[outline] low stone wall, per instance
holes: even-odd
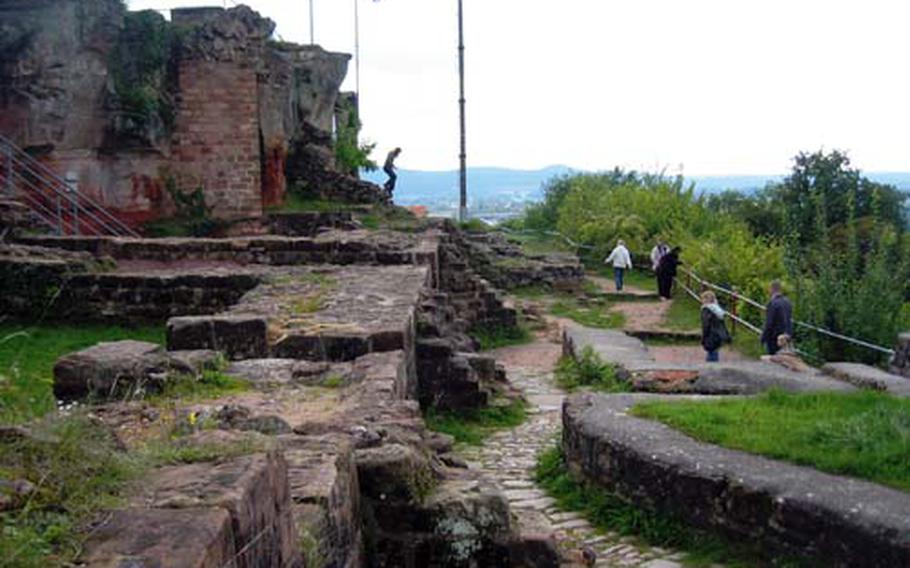
[[[139,239],[104,237],[30,237],[19,239],[24,244],[74,251],[88,252],[98,257],[106,256],[118,260],[153,261],[157,262],[196,261],[234,262],[242,264],[286,265],[309,264],[376,264],[387,265],[410,264],[435,266],[438,246],[433,234],[415,235],[377,231],[331,231],[315,237],[289,237],[271,236],[224,239],[171,238],[161,239]]]
[[[267,223],[271,234],[296,237],[311,237],[331,229],[352,230],[359,228],[359,224],[355,222],[352,213],[348,212],[301,212],[297,213],[276,213],[267,215]]]
[[[572,471],[647,508],[689,520],[694,525],[723,532],[738,540],[757,541],[781,552],[822,557],[830,567],[881,567],[910,566],[910,494],[865,481],[822,473],[811,469],[699,442],[659,423],[630,416],[627,410],[638,402],[658,398],[652,395],[599,395],[588,393],[570,396],[563,405],[563,447]]]

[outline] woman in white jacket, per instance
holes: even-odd
[[[632,269],[632,264],[631,257],[629,252],[625,245],[624,241],[619,239],[616,246],[605,260],[606,265],[612,262],[614,269],[614,279],[617,292],[621,292],[623,288],[624,273],[626,269]]]

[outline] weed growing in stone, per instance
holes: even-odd
[[[860,477],[910,492],[910,400],[873,392],[849,393],[814,393],[800,394],[772,391],[755,398],[704,402],[685,401],[644,403],[632,409],[635,415],[659,420],[700,440],[813,467],[827,472]]]
[[[517,427],[527,419],[528,404],[522,400],[516,400],[504,405],[493,405],[473,411],[460,413],[450,412],[442,412],[431,408],[425,412],[425,420],[429,429],[448,434],[454,437],[457,442],[469,445],[481,445],[488,436],[498,430]]]
[[[529,330],[523,326],[498,326],[478,326],[471,329],[468,333],[479,342],[481,351],[486,351],[499,348],[517,345],[527,344],[533,341],[533,337]]]
[[[611,392],[627,392],[629,388],[628,384],[617,376],[616,368],[611,364],[603,362],[599,356],[591,347],[587,346],[582,350],[581,355],[577,360],[573,357],[565,356],[561,358],[557,365],[555,372],[556,383],[561,388],[569,392],[585,387],[600,391]]]
[[[57,407],[52,391],[53,379],[53,367],[57,359],[66,354],[89,347],[103,341],[130,339],[159,343],[164,343],[164,328],[160,326],[129,328],[96,324],[66,325],[62,324],[42,324],[27,327],[13,324],[0,324],[0,400],[0,423],[22,422],[43,415]]]
[[[599,529],[627,536],[634,536],[653,546],[674,548],[688,553],[683,562],[686,566],[707,567],[720,563],[731,568],[786,567],[812,566],[809,561],[774,558],[768,557],[766,551],[757,546],[749,546],[729,541],[711,533],[692,528],[679,519],[639,508],[620,496],[588,482],[577,479],[570,473],[560,446],[556,445],[539,455],[535,473],[535,481],[556,501],[559,508],[565,511],[574,511],[582,514]]]
[[[322,386],[327,388],[331,388],[333,389],[343,387],[345,384],[345,380],[342,376],[338,375],[331,375],[322,380]]]

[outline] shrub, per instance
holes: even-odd
[[[618,377],[616,369],[613,365],[603,362],[599,356],[589,345],[582,350],[580,358],[575,358],[566,356],[560,359],[555,372],[557,385],[568,391],[573,391],[580,387],[590,387],[596,390],[611,392],[622,392],[628,390],[628,385]]]

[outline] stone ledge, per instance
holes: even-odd
[[[825,364],[822,368],[822,372],[829,376],[853,385],[857,387],[881,391],[886,391],[890,394],[901,396],[910,396],[910,378],[885,372],[877,368],[862,364],[841,362]]]
[[[869,482],[827,474],[808,468],[702,443],[657,422],[631,417],[626,411],[640,401],[667,399],[652,395],[595,395],[587,393],[569,397],[563,405],[563,444],[571,469],[579,474],[646,507],[679,516],[700,527],[716,529],[738,539],[758,540],[777,550],[821,556],[834,566],[869,567],[910,566],[910,494]]]

